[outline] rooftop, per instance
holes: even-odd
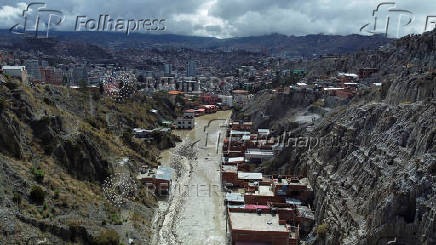
[[[259,215],[256,213],[249,213],[229,212],[229,217],[231,221],[232,229],[236,230],[259,231],[269,231],[284,232],[288,232],[288,231],[285,225],[279,225],[279,219],[277,215],[273,216],[270,214],[263,214]]]
[[[242,162],[244,161],[244,157],[229,157],[227,162],[229,163],[238,162]]]
[[[261,134],[270,134],[270,130],[268,129],[258,129],[258,133]]]
[[[236,174],[238,167],[234,165],[233,165],[223,165],[222,167],[222,171],[225,172],[235,172]]]
[[[247,149],[245,153],[251,155],[257,155],[270,156],[274,156],[274,152],[272,150],[268,150],[252,149]]]
[[[175,170],[171,168],[167,167],[159,166],[157,169],[153,168],[148,169],[148,170],[146,173],[137,175],[137,179],[140,180],[146,178],[150,178],[161,179],[169,181],[171,181],[174,176],[175,172]]]
[[[250,135],[250,132],[246,131],[241,131],[231,130],[230,135]]]
[[[244,203],[244,197],[241,193],[237,193],[231,192],[233,193],[226,193],[226,197],[225,200],[229,202]]]
[[[236,94],[248,94],[249,91],[245,90],[233,90],[233,93]]]
[[[254,173],[242,172],[238,172],[238,179],[247,180],[260,180],[264,179],[262,177],[262,173]]]
[[[2,66],[2,69],[5,70],[21,70],[21,71],[25,70],[25,66]]]
[[[270,186],[261,185],[260,184],[259,189],[256,194],[262,196],[274,196],[274,193],[272,191]]]

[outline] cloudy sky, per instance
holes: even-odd
[[[368,34],[365,30],[371,30],[376,22],[378,27],[377,31],[384,29],[386,17],[390,15],[389,35],[393,37],[397,36],[397,27],[400,26],[398,34],[400,36],[412,33],[423,33],[428,16],[436,16],[436,0],[399,0],[390,2],[396,2],[396,6],[390,5],[383,5],[377,13],[378,19],[374,22],[373,11],[383,1],[365,0],[44,0],[25,1],[21,0],[0,0],[0,28],[8,28],[19,23],[23,23],[22,12],[29,2],[45,2],[48,9],[55,9],[63,12],[65,19],[58,29],[73,31],[77,15],[97,19],[100,14],[107,14],[114,18],[134,19],[155,18],[166,18],[166,33],[202,36],[212,36],[220,38],[230,37],[253,36],[275,33],[288,35],[325,34],[338,34],[342,35],[355,33]],[[361,33],[360,28],[366,24],[370,24]],[[436,21],[436,17],[429,19]]]

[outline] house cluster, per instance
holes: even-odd
[[[195,127],[195,117],[203,116],[203,115],[215,113],[221,110],[228,110],[233,107],[233,97],[226,95],[220,95],[209,93],[203,93],[195,95],[174,90],[168,92],[170,100],[174,103],[177,103],[177,97],[183,100],[185,109],[182,116],[178,117],[175,122],[174,127],[178,129],[191,129]]]
[[[260,163],[266,160],[272,159],[279,150],[281,146],[274,140],[269,129],[262,129],[254,130],[252,122],[245,122],[241,121],[239,122],[231,122],[227,129],[222,150],[224,158],[229,159],[229,158],[242,157],[248,162],[253,163]]]
[[[264,175],[263,173],[250,171],[257,163],[273,158],[278,149],[268,129],[259,129],[255,131],[251,122],[232,122],[229,126],[223,147],[223,155],[221,165],[221,176],[223,187],[226,193],[225,199],[226,211],[232,244],[241,244],[260,243],[280,245],[293,245],[299,244],[300,235],[309,233],[314,223],[314,215],[310,207],[313,199],[313,190],[307,178],[301,176],[281,175]]]
[[[366,89],[370,87],[380,87],[381,83],[374,83],[367,84],[367,82],[362,82],[367,78],[374,73],[378,72],[378,69],[372,68],[363,68],[359,70],[359,74],[351,73],[339,72],[334,76],[328,77],[324,77],[312,78],[310,81],[306,79],[302,79],[298,82],[286,88],[279,89],[278,92],[287,93],[291,91],[310,91],[319,92],[326,96],[335,96],[344,99],[348,99],[353,97],[357,94],[363,89]]]
[[[177,117],[176,121],[175,122],[175,128],[180,129],[191,129],[195,127],[195,117],[201,116],[207,114],[216,113],[218,109],[219,108],[215,105],[202,105],[200,106],[199,106],[195,109],[188,109],[184,111],[183,116]]]

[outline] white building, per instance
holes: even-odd
[[[195,118],[185,117],[178,117],[175,122],[177,130],[178,129],[191,129],[195,127]]]
[[[218,98],[220,98],[222,102],[222,104],[230,107],[233,107],[233,96],[218,95]]]
[[[26,67],[24,66],[3,66],[2,69],[3,73],[12,77],[20,78],[23,81],[27,81],[27,74]]]

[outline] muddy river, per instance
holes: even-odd
[[[219,166],[221,155],[221,146],[227,123],[231,115],[231,111],[220,111],[215,114],[211,114],[196,118],[194,130],[176,130],[174,133],[178,135],[186,142],[196,142],[194,148],[197,153],[197,160],[185,160],[180,163],[179,170],[179,177],[173,182],[172,191],[170,197],[166,200],[159,201],[159,208],[155,217],[154,224],[154,235],[152,240],[152,244],[180,244],[201,245],[205,244],[218,245],[226,244],[227,239],[226,234],[225,208],[223,204],[224,200],[224,195],[221,190],[221,186]],[[160,162],[165,166],[171,166],[171,157],[174,152],[174,148],[162,152]]]

